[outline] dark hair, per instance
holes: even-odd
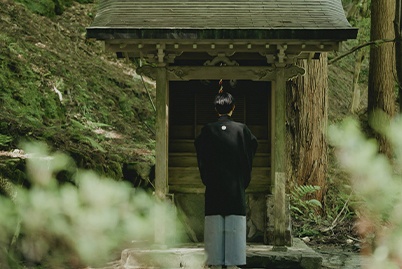
[[[235,103],[235,99],[234,98],[231,94],[227,92],[224,92],[217,95],[216,95],[213,104],[214,102],[215,107],[219,114],[228,114],[232,109]]]

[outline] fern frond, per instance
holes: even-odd
[[[308,206],[318,206],[322,208],[322,204],[317,200],[316,199],[313,199],[306,201],[306,204],[308,204]]]
[[[292,211],[296,211],[300,213],[300,214],[304,214],[303,213],[299,208],[294,206],[290,206],[290,210]]]
[[[301,199],[306,195],[310,193],[314,193],[315,191],[320,189],[320,186],[307,185],[303,185],[301,186],[296,186],[294,191],[291,192],[291,193],[295,198],[300,199]]]

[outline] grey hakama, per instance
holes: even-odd
[[[232,215],[227,216],[215,215],[211,216],[206,216],[205,221],[204,240],[207,259],[206,264],[209,265],[246,265],[246,216]]]

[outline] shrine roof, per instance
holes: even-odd
[[[340,0],[268,0],[264,1],[250,0],[135,0],[100,0],[98,11],[93,24],[87,28],[89,38],[106,39],[146,38],[187,39],[298,39],[335,39],[342,40],[356,37],[357,29],[352,27],[347,20]]]

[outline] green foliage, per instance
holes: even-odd
[[[320,234],[319,230],[316,227],[316,225],[321,223],[321,217],[316,214],[315,211],[318,207],[322,207],[321,203],[315,199],[306,199],[306,196],[320,189],[319,186],[306,185],[304,186],[296,186],[290,195],[290,211],[293,218],[297,220],[302,220],[304,221],[303,225],[299,227],[295,226],[293,231],[295,236],[312,236]]]
[[[49,17],[53,17],[56,13],[55,12],[55,3],[51,0],[14,0],[24,5],[31,11],[38,14]]]
[[[32,12],[48,17],[53,17],[56,15],[61,15],[64,11],[66,6],[67,7],[71,7],[72,3],[72,0],[14,0],[24,5]],[[95,1],[93,0],[76,0],[76,2],[83,4],[93,3]]]
[[[299,215],[297,214],[303,215],[311,213],[313,213],[315,208],[320,207],[322,207],[321,203],[317,200],[316,199],[304,200],[303,199],[307,194],[311,194],[320,189],[320,187],[318,186],[307,185],[303,186],[296,186],[294,190],[292,191],[291,192],[291,207],[290,207],[296,217]]]
[[[94,0],[76,0],[77,2],[83,4],[94,3]]]
[[[315,225],[310,225],[312,224],[308,222],[304,222],[301,227],[293,226],[293,228],[292,226],[294,235],[298,237],[311,236],[317,236],[321,235],[320,231],[319,230]]]
[[[77,170],[72,159],[60,153],[48,154],[44,144],[28,144],[23,148],[31,157],[27,162],[27,168],[32,185],[30,189],[17,188],[15,203],[0,195],[0,241],[6,246],[19,226],[21,235],[17,243],[12,245],[14,254],[2,247],[0,251],[0,268],[17,268],[21,261],[28,263],[39,263],[50,268],[82,268],[88,266],[100,266],[111,260],[111,253],[121,250],[122,246],[135,240],[142,241],[153,241],[156,216],[160,216],[163,211],[165,216],[163,222],[170,236],[174,236],[174,220],[173,211],[168,207],[155,201],[153,197],[140,190],[134,190],[126,183],[105,179],[101,179],[93,172]],[[53,176],[64,169],[74,174],[74,184],[70,183],[59,185]]]
[[[14,140],[13,139],[13,138],[9,136],[0,134],[0,146],[4,146],[8,143]]]
[[[376,247],[371,260],[372,268],[399,268],[395,262],[401,257],[402,239],[402,219],[401,215],[402,199],[402,118],[399,117],[390,122],[384,114],[377,112],[381,120],[377,121],[376,130],[386,136],[389,141],[394,145],[394,159],[392,163],[383,155],[378,153],[378,145],[374,139],[367,139],[360,129],[358,125],[354,120],[348,119],[338,126],[331,126],[329,131],[331,143],[339,148],[339,160],[345,169],[351,176],[353,189],[361,199],[362,203],[358,209],[362,230],[371,231],[373,232],[365,234],[368,238],[374,236]]]
[[[72,5],[73,0],[64,0],[64,5],[67,7],[71,7]]]
[[[57,15],[61,15],[64,11],[65,7],[64,6],[64,1],[62,0],[52,0],[54,1],[55,9],[55,14]]]

